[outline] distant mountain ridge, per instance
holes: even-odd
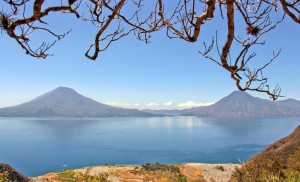
[[[257,98],[252,96],[246,92],[239,91],[235,91],[230,94],[217,102],[209,106],[204,106],[187,109],[179,110],[143,110],[155,114],[160,114],[178,116],[189,116],[212,117],[240,118],[255,117],[300,117],[300,101],[293,99],[288,99],[274,102],[269,100]]]
[[[239,91],[235,91],[227,96],[223,98],[214,104],[209,106],[203,107],[198,108],[200,109],[194,109],[194,111],[185,113],[182,115],[191,116],[195,116],[218,117],[286,117],[291,116],[300,117],[300,102],[296,100],[292,99],[288,99],[286,100],[273,102],[273,101],[258,98],[254,97],[249,94],[245,92]]]
[[[262,99],[252,96],[245,92],[239,91],[235,91],[220,100],[214,104],[209,106],[204,106],[180,110],[145,110],[141,111],[136,109],[127,109],[106,105],[86,97],[78,93],[73,89],[65,87],[59,87],[42,95],[28,102],[12,107],[0,108],[0,117],[123,117],[130,116],[137,117],[141,116],[145,117],[174,115],[189,116],[214,117],[231,117],[235,118],[252,117],[300,117],[300,101],[293,99],[288,99],[274,102],[269,100]]]
[[[16,106],[4,108],[0,108],[0,116],[3,117],[110,117],[139,116],[159,116],[154,114],[153,114],[137,110],[138,109],[126,109],[118,107],[109,106],[98,102],[82,95],[78,93],[74,90],[70,88],[64,87],[59,87],[38,97],[30,101]]]

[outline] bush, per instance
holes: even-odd
[[[10,182],[14,181],[21,182],[27,182],[29,181],[28,178],[27,178],[18,172],[13,168],[6,164],[0,163],[0,182],[5,182],[9,181]]]
[[[107,173],[102,173],[94,175],[91,175],[90,172],[91,168],[87,168],[87,170],[83,173],[77,173],[76,175],[76,172],[72,170],[64,170],[60,172],[57,174],[59,178],[55,181],[72,182],[110,182],[109,178],[108,180],[109,174]],[[0,181],[1,182],[1,179]]]
[[[148,164],[150,163],[144,165],[143,164],[141,168],[135,168],[135,169],[131,171],[131,173],[137,175],[141,175],[146,174],[147,178],[143,181],[160,181],[160,180],[164,181],[181,182],[185,182],[187,181],[186,176],[182,174],[178,166],[174,165],[160,164],[159,163],[153,164]]]
[[[235,172],[232,174],[231,181],[238,182],[247,182],[254,181],[252,182],[259,181],[268,181],[273,182],[278,181],[284,177],[283,174],[284,165],[283,161],[280,157],[274,156],[266,156],[262,158],[264,159],[262,160],[253,160],[243,165],[242,166],[241,168],[237,168]]]
[[[83,180],[81,181],[86,182],[110,182],[109,178],[108,180],[109,174],[107,173],[100,173],[96,175],[90,175],[90,172],[91,168],[88,168],[83,175]]]
[[[287,167],[284,171],[285,179],[287,182],[299,182],[300,180],[300,149],[294,153],[294,154],[289,157],[287,163]]]
[[[174,165],[170,165],[155,163],[157,164],[151,164],[147,163],[146,165],[142,165],[142,170],[149,171],[159,171],[168,172],[166,171],[173,173],[180,173],[180,169],[176,166]]]
[[[221,171],[225,171],[224,167],[220,165],[221,166],[218,165],[214,168],[217,170]]]
[[[75,179],[75,172],[72,170],[64,170],[60,172],[57,174],[61,179],[62,177],[62,180],[67,181],[74,181]]]
[[[4,173],[0,173],[0,182],[10,182],[10,180],[8,178],[8,173],[6,172],[2,172]]]

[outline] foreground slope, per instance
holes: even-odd
[[[0,109],[0,116],[3,117],[67,117],[112,117],[135,116],[156,116],[152,114],[134,109],[127,109],[116,107],[106,105],[93,100],[82,95],[78,93],[74,90],[66,87],[59,87],[38,97],[28,102],[16,106],[4,108]]]
[[[300,181],[300,125],[290,135],[268,146],[268,147],[245,163],[242,168],[236,170],[232,177],[232,181],[240,182],[255,181],[296,181],[294,182]]]
[[[29,179],[21,174],[13,168],[10,166],[6,164],[4,164],[0,162],[0,182],[15,182],[13,181],[22,182],[28,182],[29,180]]]

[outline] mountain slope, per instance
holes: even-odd
[[[278,101],[274,103],[279,107],[281,111],[285,113],[286,115],[297,116],[299,117],[300,115],[300,101],[298,101],[294,99],[285,99],[287,100]]]
[[[298,126],[289,136],[285,137],[270,145],[265,149],[250,159],[244,164],[242,168],[237,169],[232,176],[231,182],[265,181],[299,181],[300,179],[300,126]]]
[[[234,91],[234,92],[212,105],[206,107],[202,107],[191,112],[184,114],[185,115],[199,116],[222,117],[269,117],[292,116],[297,116],[300,110],[300,106],[298,109],[292,106],[290,106],[291,101],[286,101],[274,102],[267,100],[254,97],[245,92],[239,91]],[[299,101],[293,100],[293,104],[297,105]],[[293,107],[294,108],[293,113],[289,108]]]
[[[155,116],[149,113],[140,111],[135,109],[125,109],[117,107],[109,106],[98,102],[86,97],[79,94],[74,90],[66,87],[59,87],[38,97],[30,101],[17,106],[9,107],[0,109],[0,116],[5,117],[47,117],[51,116],[68,117],[105,117],[128,116]]]

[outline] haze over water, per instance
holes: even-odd
[[[165,117],[139,118],[135,117],[121,118],[0,118],[0,161],[11,165],[27,176],[34,176],[49,172],[70,168],[76,168],[107,163],[112,164],[125,164],[166,163],[182,163],[191,162],[214,163],[239,163],[239,160],[245,161],[271,143],[291,133],[300,122],[298,118],[283,118],[249,119],[236,120],[230,119],[225,120],[209,118],[175,116],[173,117]]]

